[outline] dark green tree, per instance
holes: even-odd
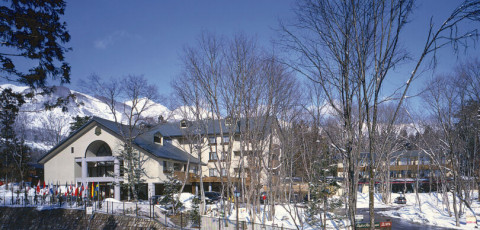
[[[192,209],[190,212],[190,219],[192,222],[192,226],[195,227],[200,227],[200,223],[201,219],[200,218],[199,205],[201,202],[201,200],[196,196],[195,196],[192,201]]]
[[[0,5],[0,80],[9,81],[26,85],[33,89],[42,89],[40,90],[33,90],[24,95],[14,92],[10,89],[3,89],[0,98],[1,110],[0,114],[1,132],[1,142],[2,165],[1,169],[12,178],[13,174],[17,178],[24,179],[25,166],[29,159],[30,151],[22,142],[17,139],[13,126],[20,107],[25,102],[25,98],[31,98],[36,94],[50,94],[54,88],[46,85],[48,78],[59,80],[61,84],[70,82],[70,65],[64,61],[64,54],[70,49],[62,46],[70,40],[70,36],[66,28],[66,23],[60,20],[60,16],[64,14],[66,3],[62,0],[31,1],[25,0],[5,0]],[[58,106],[63,106],[63,110],[67,110],[65,106],[72,94],[65,99],[61,98],[51,104],[45,104],[46,110]]]
[[[69,135],[70,135],[81,127],[89,121],[92,117],[90,116],[80,116],[78,115],[74,117],[73,118],[74,121],[70,123],[70,131]]]
[[[167,175],[167,181],[165,181],[164,196],[162,200],[159,202],[163,205],[166,205],[167,207],[171,207],[172,209],[173,214],[176,214],[176,211],[183,207],[183,205],[181,201],[179,201],[178,197],[174,197],[176,193],[177,195],[182,185],[182,182],[178,180],[178,179],[171,175]]]
[[[0,132],[1,158],[2,160],[0,164],[2,170],[2,174],[7,178],[23,179],[27,161],[28,159],[28,150],[24,148],[24,145],[18,141],[15,133],[14,124],[20,108],[25,102],[23,95],[14,92],[9,88],[3,90],[0,94]]]
[[[60,20],[60,16],[64,14],[66,3],[62,0],[35,1],[17,0],[10,0],[3,3],[0,7],[0,36],[2,51],[0,51],[0,68],[1,78],[35,88],[46,88],[46,81],[49,77],[60,80],[61,83],[70,83],[70,65],[64,61],[64,53],[69,50],[61,45],[70,41],[70,36],[66,28],[66,23]],[[33,60],[34,65],[25,67],[25,60]]]

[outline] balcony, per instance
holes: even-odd
[[[181,181],[183,181],[185,180],[185,176],[187,176],[187,178],[186,182],[188,183],[195,182],[199,181],[199,176],[193,173],[187,173],[180,171],[174,171],[173,174],[175,178]]]

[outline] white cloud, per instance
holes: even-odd
[[[95,48],[104,50],[113,45],[120,40],[127,39],[140,39],[140,35],[131,34],[126,31],[122,30],[118,30],[102,38],[95,40],[93,44]]]

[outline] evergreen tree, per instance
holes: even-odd
[[[70,67],[68,63],[64,62],[64,53],[69,49],[62,46],[61,43],[66,43],[70,40],[70,36],[66,28],[66,23],[59,20],[60,16],[64,14],[66,3],[62,0],[36,1],[8,0],[3,2],[0,8],[0,26],[1,24],[0,37],[2,50],[0,53],[0,68],[1,78],[27,85],[33,88],[39,87],[44,88],[48,77],[60,80],[61,83],[70,83]],[[25,69],[23,63],[27,60],[33,60],[36,65],[32,66],[27,66],[27,70],[23,71],[18,68],[17,63],[22,63],[22,69]]]
[[[73,118],[74,121],[70,123],[70,131],[69,135],[70,135],[81,127],[89,121],[92,117],[90,116],[80,116],[78,115],[74,117]]]
[[[167,175],[168,180],[166,181],[165,182],[164,187],[165,185],[164,192],[164,196],[162,200],[160,202],[162,205],[171,206],[173,214],[176,214],[176,211],[183,207],[182,203],[179,199],[179,197],[175,198],[175,194],[178,194],[179,190],[182,186],[182,182],[177,179],[173,176],[171,175]]]
[[[193,227],[199,227],[201,219],[200,218],[199,205],[201,202],[201,200],[196,196],[195,196],[192,201],[192,209],[190,213],[190,219],[192,222]]]
[[[25,102],[23,95],[14,92],[9,88],[3,90],[0,94],[0,144],[2,147],[0,152],[1,156],[0,167],[5,178],[24,179],[26,168],[26,164],[29,158],[29,150],[18,139],[15,132],[14,125],[17,116],[21,107]]]

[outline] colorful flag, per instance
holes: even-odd
[[[80,190],[80,197],[82,197],[83,189],[84,191],[84,186],[83,182],[82,182]]]
[[[99,184],[98,182],[95,188],[95,196],[99,197],[98,196],[99,188]]]
[[[66,181],[65,188],[65,196],[67,196],[69,192],[68,190],[68,186]]]
[[[52,194],[54,194],[53,185],[51,181],[49,186],[50,194],[54,195]]]
[[[40,179],[37,184],[36,192],[39,193],[40,193]]]
[[[92,182],[91,195],[92,199],[94,196],[94,183],[96,182]]]

